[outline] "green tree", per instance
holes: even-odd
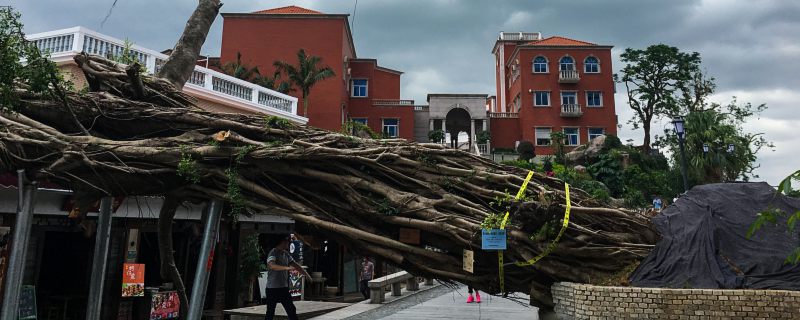
[[[237,52],[237,57],[236,61],[227,62],[221,66],[217,65],[223,73],[234,77],[243,80],[283,93],[287,93],[293,90],[291,83],[285,81],[281,81],[281,74],[279,70],[275,70],[271,76],[265,76],[261,74],[258,68],[250,65],[242,61],[242,57],[241,53]]]
[[[55,64],[47,58],[47,54],[42,54],[34,43],[26,40],[19,14],[10,7],[0,7],[0,67],[0,106],[0,110],[14,110],[19,101],[19,96],[16,89],[20,86],[25,87],[28,92],[39,94],[56,94],[62,97],[61,102],[66,103],[63,92],[69,88],[69,84],[64,81]]]
[[[308,56],[302,48],[297,53],[298,62],[297,66],[288,63],[283,61],[276,61],[274,64],[277,70],[286,74],[290,81],[301,90],[303,102],[303,113],[304,117],[308,117],[308,99],[311,90],[315,84],[327,78],[335,76],[333,69],[327,66],[321,67],[322,58],[315,56]]]
[[[677,114],[679,108],[676,93],[684,91],[692,77],[699,68],[700,56],[697,52],[689,53],[681,52],[678,48],[662,44],[648,46],[645,50],[628,48],[621,54],[621,61],[626,64],[621,73],[621,77],[615,75],[615,80],[625,85],[627,92],[629,105],[634,111],[634,117],[628,121],[635,129],[642,128],[644,132],[643,149],[648,153],[651,146],[651,124],[653,120],[663,116],[671,116]]]

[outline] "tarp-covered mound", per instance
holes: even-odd
[[[766,225],[750,239],[745,238],[747,231],[759,212],[771,207],[794,213],[800,209],[800,199],[776,195],[775,189],[764,183],[736,183],[732,184],[714,184],[695,187],[652,220],[662,237],[654,249],[635,271],[631,277],[631,285],[643,287],[694,288],[720,288],[729,289],[740,288],[800,290],[800,265],[785,264],[785,260],[800,243],[800,231],[789,232],[784,218],[779,220],[778,226]]]

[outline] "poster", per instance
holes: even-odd
[[[141,264],[125,263],[123,266],[122,293],[122,297],[140,297],[144,296],[144,277],[145,265]]]
[[[7,272],[8,264],[8,255],[10,251],[10,244],[12,235],[9,227],[0,227],[0,293],[4,292],[3,290],[3,286],[5,282],[5,277]]]
[[[464,249],[463,252],[463,270],[468,272],[473,273],[474,259],[474,253],[473,251]]]
[[[179,317],[180,304],[180,300],[176,291],[167,291],[165,292],[158,292],[153,294],[151,302],[150,316],[149,320],[175,319]]]
[[[18,308],[19,314],[19,320],[33,320],[37,319],[37,315],[36,294],[35,287],[30,285],[24,285],[21,290],[19,300]]]
[[[482,250],[506,250],[506,230],[502,229],[495,229],[487,230],[483,229],[482,232]]]

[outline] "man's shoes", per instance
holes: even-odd
[[[470,294],[467,299],[466,303],[472,303],[474,302],[474,298],[473,295]]]
[[[481,298],[479,292],[476,291],[476,299],[475,299],[477,303],[481,303]]]

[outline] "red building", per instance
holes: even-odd
[[[500,38],[496,41],[493,51],[496,61],[497,102],[490,109],[492,144],[494,148],[513,148],[516,141],[525,140],[533,142],[539,154],[552,154],[550,133],[561,131],[566,135],[566,145],[573,147],[583,144],[595,137],[604,134],[616,134],[617,122],[614,101],[614,86],[611,61],[611,46],[602,45],[556,36],[543,39],[539,33],[513,33],[501,32]]]
[[[262,74],[270,74],[274,71],[273,62],[280,61],[297,64],[297,50],[304,49],[308,55],[322,57],[322,64],[332,68],[336,76],[321,81],[312,88],[309,98],[308,116],[310,125],[329,130],[338,130],[348,118],[365,123],[377,132],[385,132],[388,136],[413,139],[414,115],[412,100],[400,100],[400,77],[402,72],[378,66],[376,59],[359,59],[357,55],[348,21],[349,14],[328,14],[295,6],[290,6],[249,13],[222,13],[224,20],[220,61],[224,63],[236,60],[237,53],[241,53],[243,61],[252,66],[257,66]],[[301,93],[297,90],[290,94],[300,98],[299,105],[303,105]],[[302,115],[302,108],[298,108],[298,114]]]

